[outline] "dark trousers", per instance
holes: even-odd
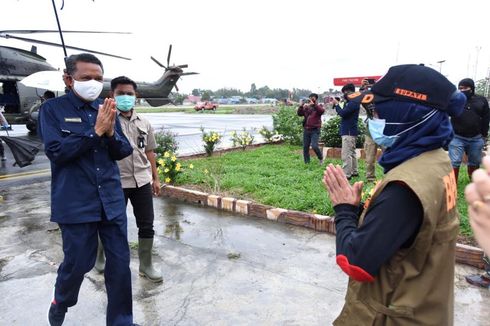
[[[138,238],[154,238],[153,220],[154,222],[153,197],[151,183],[150,183],[138,188],[123,188],[126,204],[130,200],[133,207],[133,212],[136,219],[136,223],[138,228]]]
[[[0,157],[4,157],[5,155],[4,151],[4,147],[1,138],[0,141]]]
[[[303,150],[304,162],[309,164],[310,160],[310,156],[309,151],[310,145],[316,154],[319,160],[322,160],[323,158],[322,152],[319,148],[318,144],[320,133],[320,128],[310,129],[306,129],[305,127],[303,135]]]
[[[106,261],[104,277],[108,300],[106,323],[111,326],[123,326],[132,325],[133,321],[132,310],[132,296],[129,247],[127,239],[127,221],[126,214],[109,222],[104,216],[101,222],[74,224],[59,224],[61,231],[63,243],[64,259],[59,268],[55,286],[55,301],[62,307],[73,307],[77,302],[79,291],[85,274],[94,267],[97,252],[98,242],[97,236],[99,235],[105,251]]]

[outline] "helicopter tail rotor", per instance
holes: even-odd
[[[172,44],[170,44],[168,53],[167,58],[167,66],[164,65],[152,56],[150,57],[156,64],[165,69],[165,72],[170,71],[175,74],[179,76],[177,77],[179,78],[186,75],[190,75],[199,74],[195,72],[183,72],[184,67],[185,68],[189,68],[187,64],[179,65],[170,65],[170,61],[172,50]],[[177,92],[179,92],[179,89],[176,83],[174,86]]]

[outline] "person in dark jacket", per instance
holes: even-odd
[[[303,134],[303,151],[304,161],[306,164],[310,162],[310,158],[309,151],[310,145],[316,154],[322,165],[323,163],[323,156],[318,144],[320,134],[321,124],[322,122],[321,117],[324,113],[324,108],[318,104],[318,95],[314,93],[309,95],[309,100],[301,105],[297,110],[297,114],[304,117],[303,124],[304,131]]]
[[[107,302],[106,325],[133,325],[132,296],[129,247],[127,237],[127,221],[125,199],[116,162],[130,155],[133,150],[121,127],[116,115],[115,100],[107,98],[103,101],[98,98],[103,88],[103,66],[99,59],[91,54],[82,53],[66,58],[66,74],[65,83],[70,91],[65,95],[45,101],[41,108],[39,118],[39,134],[44,144],[45,152],[51,163],[51,221],[59,224],[64,255],[63,261],[60,265],[48,314],[49,326],[59,326],[63,324],[68,308],[73,307],[78,301],[79,291],[86,274],[93,268],[95,262],[99,236],[105,248],[107,260],[105,275],[105,282],[107,293]]]
[[[451,121],[455,135],[449,146],[449,154],[457,182],[460,167],[463,156],[466,152],[468,159],[467,167],[469,176],[480,167],[482,152],[488,134],[489,126],[490,114],[488,101],[483,96],[475,95],[475,85],[473,80],[469,78],[465,78],[460,81],[458,85],[459,90],[467,96],[467,101],[464,111],[460,116],[451,118]]]
[[[355,92],[355,86],[352,84],[346,84],[341,90],[344,95],[344,99],[347,101],[344,106],[341,106],[339,101],[334,98],[333,101],[334,108],[339,116],[341,117],[340,132],[339,130],[342,140],[342,145],[341,156],[343,163],[342,167],[346,176],[349,180],[353,177],[358,177],[358,164],[355,150],[356,148],[356,140],[358,133],[358,120],[360,108],[359,103],[349,101],[349,96]]]

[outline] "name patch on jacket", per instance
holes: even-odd
[[[82,121],[83,120],[79,117],[65,117],[64,120],[66,122],[70,122],[81,123]]]

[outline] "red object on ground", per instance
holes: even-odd
[[[356,86],[360,86],[362,82],[363,79],[374,79],[374,81],[380,80],[379,79],[383,76],[362,76],[358,77],[344,77],[334,78],[333,81],[335,86],[343,86],[349,83],[351,83],[355,85]]]

